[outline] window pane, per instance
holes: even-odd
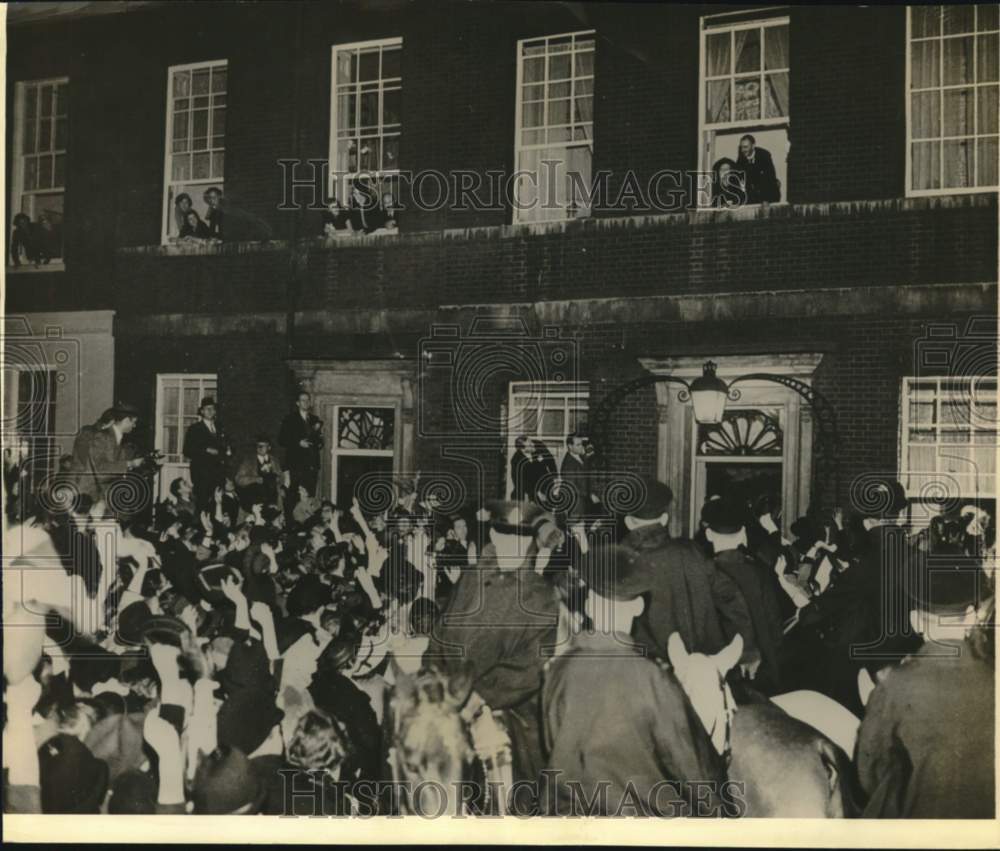
[[[24,181],[25,189],[30,190],[37,188],[38,184],[38,163],[37,159],[33,157],[25,158],[24,167]]]
[[[223,67],[214,69],[212,73],[212,92],[217,93],[222,93],[226,91],[227,83],[227,69]]]
[[[760,117],[760,84],[758,76],[749,78],[735,79],[735,120],[739,121],[756,119]]]
[[[937,6],[915,6],[910,8],[912,24],[912,36],[916,38],[938,35],[940,31],[941,8]]]
[[[999,182],[998,175],[998,137],[977,139],[977,186],[997,186]]]
[[[360,126],[362,129],[367,128],[378,128],[378,91],[366,92],[361,95],[360,102]]]
[[[164,388],[164,408],[166,413],[170,415],[177,415],[178,409],[180,398],[179,394],[180,392],[179,387],[174,386]]]
[[[25,119],[24,130],[23,153],[30,154],[36,151],[35,137],[37,124],[35,120]]]
[[[943,123],[944,131],[943,136],[954,136],[971,135],[974,131],[974,88],[946,90],[942,93],[944,97],[944,119]]]
[[[788,113],[788,102],[789,76],[787,72],[766,75],[765,100],[765,118],[785,117]]]
[[[174,139],[187,139],[189,131],[189,113],[183,113],[175,114],[173,125],[173,135]]]
[[[196,139],[203,139],[208,136],[208,110],[198,110],[190,114],[192,117],[193,137]],[[204,147],[204,145],[195,144],[195,148]]]
[[[30,118],[37,116],[37,102],[38,90],[36,86],[30,85],[25,88],[25,115]]]
[[[719,76],[731,73],[731,32],[709,34],[706,38],[706,72],[708,76]]]
[[[548,95],[549,99],[568,98],[571,94],[572,81],[566,80],[566,81],[550,83],[548,89]]]
[[[912,108],[911,113],[912,125],[911,130],[913,139],[935,138],[940,136],[940,93],[936,91],[916,93],[912,95]]]
[[[352,62],[353,52],[342,50],[337,52],[337,84],[341,85],[353,82],[352,71]]]
[[[522,102],[544,99],[544,85],[537,84],[522,86]]]
[[[780,69],[785,69],[789,67],[789,54],[788,33],[789,29],[787,25],[764,28],[765,50],[765,70]]]
[[[1000,118],[998,118],[998,95],[1000,95],[1000,87],[994,86],[977,88],[978,104],[978,134],[996,133],[1000,128]]]
[[[566,79],[572,76],[571,56],[567,54],[549,56],[549,79]]]
[[[52,112],[53,96],[53,87],[49,85],[41,86],[41,104],[40,111],[42,118],[51,116]]]
[[[567,98],[566,100],[549,101],[548,118],[548,125],[557,125],[568,124],[570,120],[570,102]]]
[[[523,81],[527,83],[540,82],[544,80],[545,70],[544,64],[545,60],[543,57],[526,59],[523,63]]]
[[[398,169],[399,165],[399,136],[386,136],[383,141],[383,169],[390,170]]]
[[[212,177],[220,179],[224,177],[224,164],[225,154],[221,151],[212,152]]]
[[[199,403],[199,387],[186,384],[183,389],[183,409],[182,413],[186,416],[192,416],[196,414]]]
[[[210,89],[209,82],[211,72],[207,69],[197,70],[192,73],[192,92],[195,96],[208,94]]]
[[[706,104],[706,115],[705,120],[707,124],[727,122],[731,120],[730,97],[730,81],[726,79],[718,81],[711,81],[707,83]]]
[[[939,85],[939,57],[940,41],[914,42],[911,46],[911,87],[918,89],[927,88]]]
[[[594,53],[591,49],[590,51],[578,52],[575,55],[575,74],[578,76],[590,76],[594,74]]]
[[[53,185],[57,187],[61,187],[65,185],[65,163],[66,157],[63,153],[54,157],[54,168]]]
[[[399,89],[384,91],[383,98],[383,124],[395,124],[399,123],[401,114],[400,110],[401,92]]]
[[[190,71],[181,71],[174,74],[173,96],[177,98],[189,97],[190,93]]]
[[[952,38],[944,40],[943,81],[945,85],[953,85],[973,82],[973,47],[974,39],[970,37]]]
[[[175,182],[185,181],[191,178],[190,159],[189,155],[173,156],[172,167],[172,180]]]
[[[207,179],[211,176],[211,159],[210,154],[206,152],[196,153],[193,158],[193,168],[192,179],[196,180]]]
[[[971,140],[961,140],[959,141],[947,141],[943,143],[944,182],[946,187],[953,188],[961,188],[973,185],[973,157],[974,147]]]
[[[52,141],[52,123],[51,119],[43,118],[39,123],[37,146],[40,152],[53,150]]]
[[[67,134],[68,132],[67,119],[63,117],[56,120],[55,149],[60,150],[65,150],[67,146]]]
[[[401,54],[402,52],[400,47],[391,47],[383,49],[382,56],[382,79],[400,78],[401,74]]]
[[[760,70],[760,30],[755,28],[747,30],[737,30],[734,34],[735,69],[736,73],[755,71]]]
[[[1000,26],[1000,4],[994,3],[985,3],[977,7],[978,31],[997,30]]]
[[[543,102],[524,104],[522,112],[523,127],[528,128],[542,126],[543,122]]]
[[[38,157],[38,188],[48,188],[52,186],[52,180],[53,158],[49,156]]]
[[[943,35],[973,32],[975,28],[975,6],[970,5],[949,5],[943,7]]]
[[[358,62],[358,81],[378,80],[379,75],[379,70],[380,52],[378,48],[360,51]]]
[[[912,182],[914,189],[920,190],[940,188],[940,142],[917,142],[912,145]]]
[[[998,80],[998,56],[1000,56],[1000,34],[978,36],[977,43],[977,82],[990,82]]]

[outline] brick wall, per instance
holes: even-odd
[[[597,29],[594,168],[612,171],[609,189],[615,195],[628,169],[644,184],[659,169],[691,169],[697,165],[698,15],[723,8],[643,4],[441,3],[431,12],[412,3],[343,4],[249,4],[201,3],[195,16],[189,3],[144,7],[131,13],[12,27],[8,59],[8,103],[16,81],[64,74],[71,77],[72,108],[67,206],[67,271],[62,277],[13,281],[11,293],[29,298],[37,286],[55,308],[115,307],[110,281],[114,247],[157,244],[161,229],[167,68],[175,64],[221,58],[229,60],[225,185],[233,235],[245,239],[289,239],[320,231],[319,213],[279,211],[283,187],[278,158],[326,158],[329,154],[331,45],[400,35],[404,38],[402,168],[417,172],[426,169],[511,170],[514,164],[515,53],[519,38],[593,28]],[[905,22],[904,7],[795,7],[791,8],[791,121],[790,200],[800,203],[898,198],[903,194]],[[451,210],[404,215],[404,231],[501,225],[509,221],[509,211]],[[804,241],[820,250],[821,241],[804,228]],[[927,235],[916,228],[915,245],[927,245]],[[628,269],[627,278],[642,277],[641,269]],[[953,238],[946,225],[940,239]]]
[[[611,297],[773,291],[799,289],[996,281],[997,207],[994,197],[975,195],[950,198],[829,205],[788,206],[729,214],[696,213],[638,219],[580,222],[540,233],[528,228],[491,228],[426,236],[376,237],[328,248],[311,243],[298,280],[301,290],[295,309],[314,310],[432,308],[440,304],[502,303]],[[287,247],[231,246],[207,256],[163,256],[158,253],[126,253],[118,256],[116,305],[123,313],[153,313],[282,310],[290,271]]]

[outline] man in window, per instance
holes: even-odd
[[[205,215],[205,223],[208,227],[209,237],[223,241],[223,226],[224,212],[222,206],[223,198],[222,191],[217,187],[211,187],[205,191],[203,198],[208,208]]]
[[[772,203],[780,201],[780,186],[770,152],[756,146],[755,138],[749,134],[741,136],[736,170],[743,173],[747,204]]]

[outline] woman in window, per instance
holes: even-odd
[[[189,194],[182,193],[175,198],[175,208],[174,213],[176,230],[179,234],[186,226],[188,213],[193,210],[193,203]]]
[[[208,226],[203,222],[197,212],[192,209],[187,212],[184,222],[180,230],[179,239],[209,239],[211,236]]]
[[[348,221],[351,228],[355,233],[370,234],[386,225],[386,214],[379,203],[377,194],[369,181],[361,178],[356,178],[354,184],[348,215]]]
[[[727,156],[717,160],[713,166],[712,207],[738,207],[747,203],[747,197],[742,173],[736,170],[736,163]]]

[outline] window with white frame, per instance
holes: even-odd
[[[69,83],[67,78],[19,82],[15,88],[15,115],[11,208],[12,231],[9,242],[8,265],[28,268],[48,266],[54,261],[60,261],[63,255],[64,209],[67,167],[68,137]]]
[[[998,188],[998,162],[1000,66],[1000,5],[911,6],[908,12],[908,93],[907,188],[912,195],[976,191]]]
[[[518,41],[516,132],[516,164],[518,179],[515,189],[514,221],[518,223],[564,220],[589,216],[594,144],[593,104],[594,92],[595,30]]]
[[[197,227],[198,221],[207,226],[210,220],[206,191],[214,187],[224,192],[224,180],[227,90],[227,61],[219,60],[172,67],[168,69],[164,211],[162,234],[164,242],[172,241],[183,235],[204,236],[206,232]]]
[[[165,454],[164,463],[171,465],[185,465],[183,453],[184,438],[188,428],[199,419],[198,409],[202,398],[206,396],[217,397],[217,376],[213,374],[158,374],[157,379],[156,424],[156,448]]]
[[[541,441],[552,456],[558,468],[566,451],[566,439],[568,435],[584,427],[588,415],[589,384],[580,382],[510,382],[506,424],[508,462],[516,450],[516,439],[523,436],[532,441]],[[510,467],[507,463],[507,493],[515,487],[510,478]]]
[[[701,36],[699,140],[702,170],[716,175],[726,165],[741,175],[741,201],[747,203],[775,202],[787,200],[787,153],[788,149],[790,50],[788,16],[780,11],[762,13],[758,11],[720,14],[702,17]],[[742,159],[741,141],[747,134],[754,139],[756,150],[751,153],[749,163]],[[703,194],[703,204],[719,205],[719,192]]]
[[[337,434],[332,457],[333,491],[337,505],[350,506],[354,498],[358,498],[363,510],[369,510],[373,502],[377,502],[394,469],[396,410],[391,407],[342,405],[335,408]]]
[[[394,204],[398,199],[399,152],[401,135],[402,38],[391,39],[333,46],[332,83],[333,100],[331,112],[330,194],[346,206],[350,205],[350,186],[356,176],[365,175],[374,181],[380,200],[386,192],[392,195]]]
[[[900,426],[900,478],[910,497],[993,497],[996,489],[996,457],[998,444],[997,379],[993,376],[954,378],[950,377],[904,378],[902,384]]]

